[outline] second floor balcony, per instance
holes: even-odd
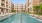
[[[5,3],[5,0],[1,0],[2,3]]]
[[[5,4],[1,3],[1,6],[4,7],[5,7]]]
[[[7,6],[8,4],[8,2],[6,1]]]

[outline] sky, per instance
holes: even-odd
[[[25,4],[26,2],[26,0],[11,0],[11,2],[18,4],[18,3]]]

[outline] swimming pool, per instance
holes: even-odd
[[[29,16],[31,15],[27,14],[21,13],[17,13],[11,16],[12,17],[7,18],[4,20],[0,22],[1,23],[42,23],[42,22],[39,21]]]

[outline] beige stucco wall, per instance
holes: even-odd
[[[38,5],[39,5],[39,1],[41,0],[33,0],[33,6]]]

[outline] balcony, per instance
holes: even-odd
[[[1,0],[2,3],[5,3],[5,0]]]
[[[6,0],[2,0],[0,1],[4,1]]]
[[[7,0],[6,0],[7,2],[9,1]]]
[[[5,4],[1,3],[1,6],[4,7],[5,7]]]
[[[8,4],[8,2],[6,1],[7,6]]]
[[[8,5],[5,6],[8,8]]]

